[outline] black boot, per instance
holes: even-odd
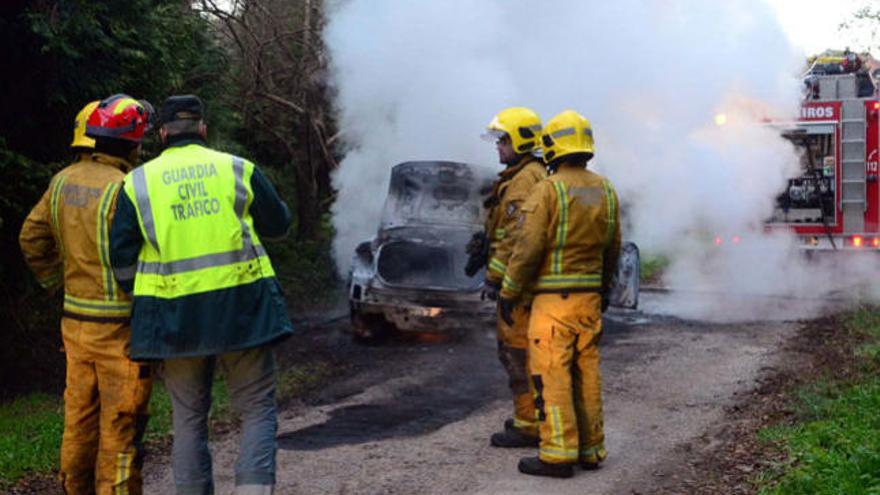
[[[592,462],[580,461],[580,466],[583,470],[588,471],[592,471],[597,470],[601,467],[599,462]]]
[[[553,477],[560,478],[569,478],[573,476],[573,469],[572,464],[552,464],[543,462],[537,457],[526,457],[519,460],[518,468],[521,473],[532,475]]]
[[[495,447],[507,448],[537,447],[539,442],[538,437],[525,434],[514,428],[510,428],[502,432],[494,433],[490,439],[490,444]]]

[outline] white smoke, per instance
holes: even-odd
[[[801,88],[796,76],[804,60],[787,41],[772,9],[760,0],[706,2],[699,0],[620,0],[616,2],[493,0],[469,1],[347,0],[333,6],[324,35],[329,50],[339,121],[348,151],[333,181],[339,193],[333,209],[336,232],[335,255],[340,270],[346,272],[355,245],[375,233],[392,165],[409,159],[449,159],[498,167],[494,147],[478,137],[495,112],[509,106],[533,107],[545,120],[567,108],[578,110],[592,121],[598,154],[590,167],[608,176],[617,187],[630,227],[627,236],[649,252],[665,252],[675,260],[669,279],[689,287],[722,281],[721,275],[735,276],[726,282],[748,293],[762,277],[785,279],[787,266],[764,266],[721,256],[718,269],[707,272],[696,265],[713,246],[710,236],[756,234],[797,161],[791,146],[756,121],[765,116],[795,116]],[[718,113],[725,113],[728,122],[721,127],[713,121]],[[762,272],[745,273],[758,265]]]

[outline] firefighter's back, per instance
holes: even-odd
[[[130,310],[130,299],[119,288],[113,276],[109,256],[109,231],[116,199],[124,174],[122,168],[126,166],[124,160],[100,153],[95,153],[84,157],[61,171],[52,180],[49,190],[50,223],[64,266],[63,275],[65,292],[64,313],[90,317],[127,317]]]

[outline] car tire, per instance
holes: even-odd
[[[352,338],[354,342],[363,345],[376,345],[385,341],[391,333],[391,324],[380,314],[364,314],[353,307],[350,312],[352,328]]]

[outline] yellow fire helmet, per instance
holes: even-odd
[[[74,122],[73,131],[73,139],[70,145],[73,148],[95,149],[95,140],[86,135],[87,122],[90,116],[100,103],[100,101],[92,101],[83,107],[77,115]]]
[[[537,113],[530,109],[523,107],[512,107],[503,110],[495,115],[487,126],[487,131],[481,136],[488,141],[495,141],[506,135],[510,137],[513,148],[519,154],[539,151],[541,131],[542,127],[540,118]]]
[[[555,116],[547,122],[542,139],[544,150],[543,156],[546,163],[554,162],[574,154],[587,154],[591,157],[594,152],[594,142],[592,129],[589,120],[574,110],[565,110]]]

